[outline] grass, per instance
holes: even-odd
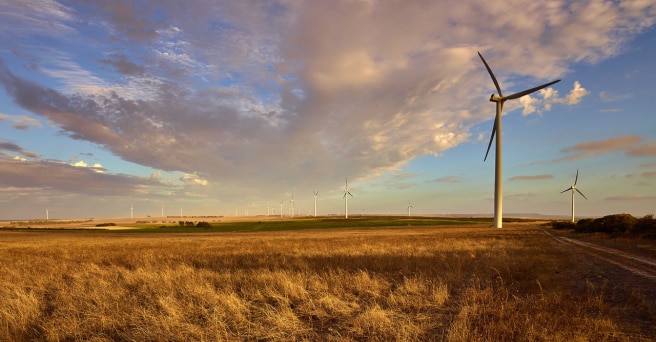
[[[627,285],[632,276],[612,277],[594,260],[563,247],[534,227],[491,229],[478,227],[414,226],[402,228],[328,229],[258,232],[193,234],[57,233],[0,232],[0,340],[98,340],[234,340],[417,341],[488,341],[492,340],[553,341],[647,341],[656,338],[655,318],[656,306],[648,290]]]
[[[216,232],[261,232],[318,229],[359,228],[400,227],[433,226],[479,225],[486,226],[493,222],[488,218],[470,218],[418,217],[414,218],[400,217],[356,216],[347,220],[342,218],[298,218],[294,219],[235,222],[230,221],[224,222],[210,222],[213,228],[181,227],[176,224],[157,224],[137,225],[129,232],[138,233],[163,233]]]

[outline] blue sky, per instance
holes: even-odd
[[[494,118],[494,104],[487,99],[496,90],[476,52],[484,54],[506,95],[557,79],[562,81],[538,93],[505,103],[503,120],[504,212],[569,216],[571,196],[559,193],[571,185],[579,169],[578,187],[588,198],[577,197],[577,216],[594,216],[626,212],[638,216],[656,212],[656,85],[656,4],[649,1],[510,1],[336,1],[332,0],[228,1],[47,1],[0,1],[0,219],[43,218],[47,207],[51,218],[128,217],[132,205],[135,216],[183,215],[259,215],[288,213],[293,193],[297,215],[313,211],[313,191],[318,191],[318,214],[343,214],[344,179],[349,178],[349,213],[405,214],[410,200],[415,214],[493,214],[494,158],[483,161]]]

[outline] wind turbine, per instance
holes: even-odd
[[[314,197],[314,217],[317,217],[317,197],[319,192],[317,191],[313,191]]]
[[[349,192],[348,187],[348,182],[346,178],[345,179],[345,189],[343,199],[344,197],[345,203],[345,217],[347,220],[348,216],[348,196],[346,195],[350,195],[352,197],[354,196]]]
[[[294,201],[293,192],[291,195],[291,201],[290,199],[291,207],[291,217],[294,217],[295,206],[294,205]]]
[[[408,217],[410,217],[410,209],[413,208],[413,207],[410,202],[409,200],[408,203],[408,208],[407,206],[408,213]]]
[[[507,96],[503,96],[500,86],[488,64],[480,53],[477,53],[483,62],[494,84],[498,94],[492,94],[489,101],[496,103],[496,115],[490,139],[484,161],[486,160],[493,140],[496,134],[497,136],[495,150],[496,150],[495,163],[495,191],[494,214],[494,226],[497,228],[502,228],[502,129],[501,121],[502,115],[503,105],[505,101],[519,98],[559,82],[561,80],[556,80],[536,87]]]
[[[567,189],[561,192],[562,193],[566,192],[571,190],[572,194],[571,193],[572,201],[572,222],[575,222],[575,218],[574,213],[575,213],[574,196],[575,191],[577,192],[587,200],[587,198],[576,186],[578,178],[578,168],[577,171],[575,181],[575,183]]]

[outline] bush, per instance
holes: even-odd
[[[114,223],[99,223],[101,224],[96,224],[96,227],[103,227],[113,226],[117,225]]]
[[[652,213],[651,215],[647,215],[639,219],[638,218],[634,227],[634,230],[636,234],[652,233],[656,233],[656,220],[654,220],[654,216]]]
[[[564,229],[574,229],[576,228],[576,224],[570,221],[551,221],[551,227],[554,229],[559,229],[557,230]]]
[[[578,222],[574,231],[582,233],[603,232],[615,236],[626,233],[633,233],[637,229],[641,230],[652,225],[653,225],[653,219],[644,218],[639,220],[629,214],[614,214],[595,219],[580,219]]]
[[[205,222],[201,221],[196,224],[196,227],[200,228],[204,228],[207,229],[212,228],[212,226],[209,222]]]

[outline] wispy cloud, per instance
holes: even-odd
[[[535,180],[540,180],[551,179],[554,177],[551,175],[541,174],[543,175],[523,175],[515,176],[510,178],[511,181],[516,180],[526,180],[530,181]]]
[[[565,148],[561,152],[569,155],[557,160],[572,160],[592,157],[615,152],[623,152],[628,155],[633,156],[645,156],[656,155],[656,145],[645,144],[644,138],[637,136],[621,136],[604,140],[578,143],[570,147]]]
[[[12,122],[12,127],[19,130],[27,130],[31,127],[35,127],[39,128],[43,126],[40,121],[34,118],[30,117],[26,115],[12,115],[0,113],[0,122],[4,121],[8,121]]]
[[[85,2],[83,11],[53,1],[0,3],[0,22],[10,23],[0,35],[36,65],[28,78],[0,60],[0,81],[11,101],[46,120],[70,138],[91,142],[125,160],[157,169],[190,175],[183,182],[231,189],[241,194],[243,188],[255,194],[265,185],[281,193],[293,187],[327,187],[346,176],[358,178],[389,172],[420,156],[439,154],[470,139],[472,126],[490,119],[490,108],[484,99],[493,88],[475,51],[483,51],[507,91],[566,74],[571,66],[582,61],[597,62],[619,53],[623,43],[654,23],[656,16],[649,2],[629,5],[613,2],[525,2],[512,21],[495,2],[464,4],[456,11],[445,11],[442,3],[339,1],[193,1],[181,7],[173,1],[136,6],[129,2]],[[569,86],[560,84],[522,101],[525,112],[547,110],[554,104],[574,105],[589,93],[578,81],[564,96],[558,94]],[[22,46],[25,39],[42,34],[53,27],[48,36],[53,42],[37,52]],[[606,152],[608,148],[580,145],[563,152],[573,158]],[[651,145],[636,146],[631,155],[653,155]],[[461,177],[453,176],[434,179],[438,182],[458,182]],[[468,28],[454,31],[454,25]]]
[[[33,152],[24,149],[20,146],[13,143],[4,141],[0,141],[0,155],[3,155],[7,156],[9,151],[9,154],[13,153],[17,153],[25,157],[34,159],[38,159],[39,155]]]
[[[635,194],[633,195],[628,195],[614,196],[608,197],[603,200],[607,201],[651,201],[656,200],[656,196],[649,195]]]
[[[457,176],[450,175],[452,176],[447,176],[439,177],[435,179],[431,180],[431,182],[448,183],[454,183],[461,182],[463,177]]]

